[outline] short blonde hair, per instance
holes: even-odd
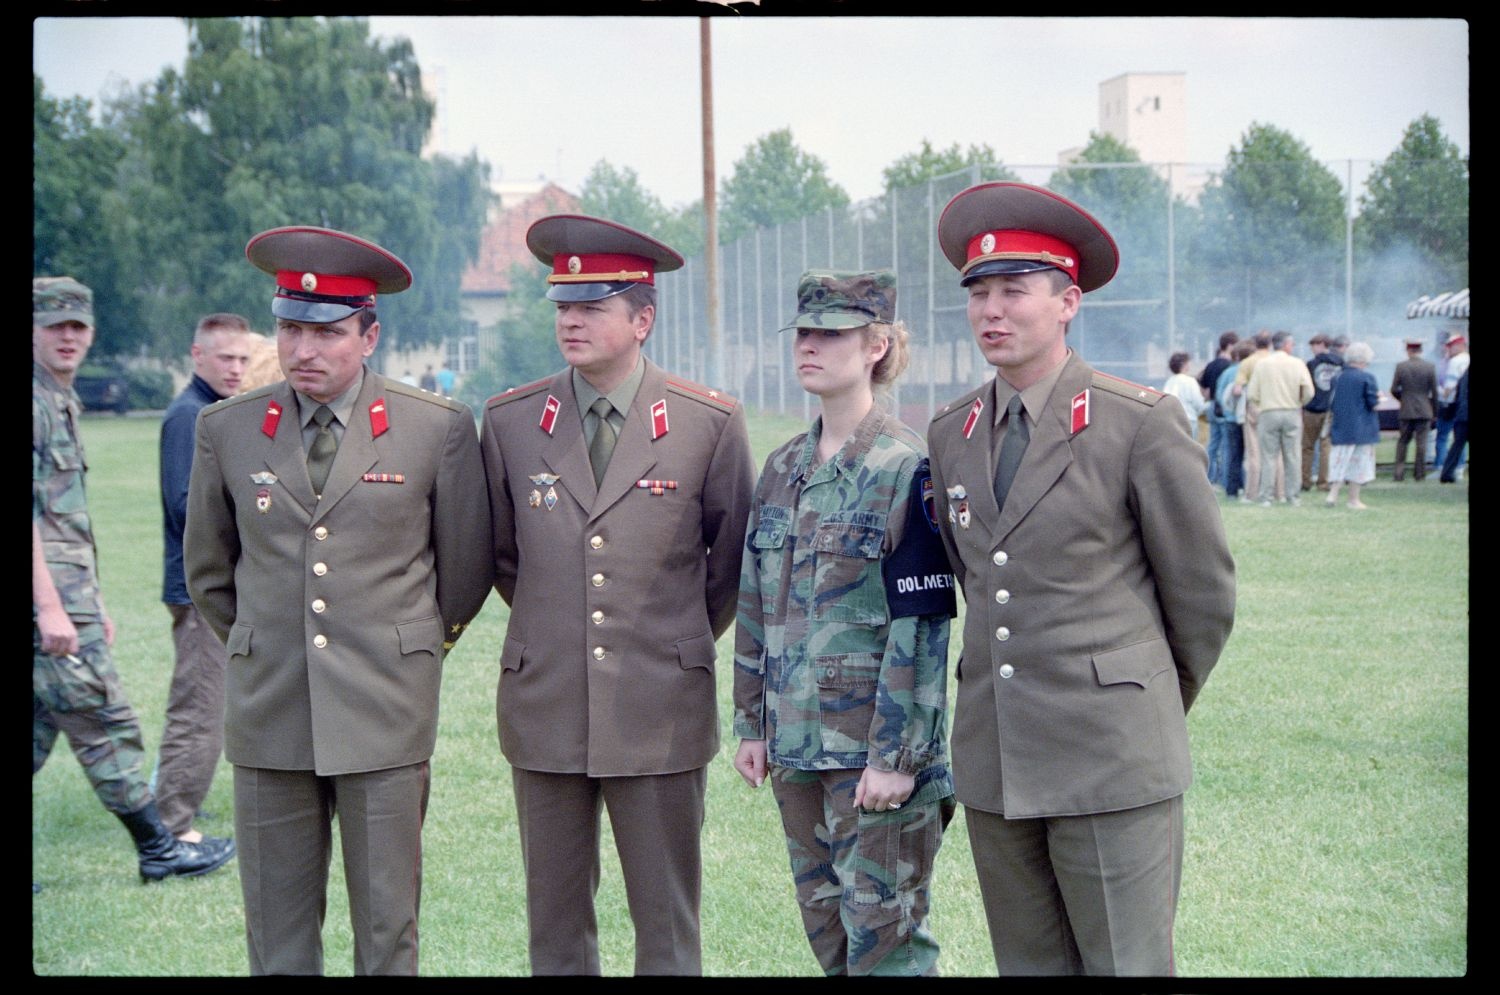
[[[246,339],[249,345],[250,361],[247,365],[240,384],[240,393],[242,393],[283,380],[284,375],[280,367],[278,353],[275,340],[267,336],[251,332],[246,334]]]

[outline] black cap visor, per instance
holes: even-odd
[[[340,321],[359,311],[368,304],[368,298],[310,298],[278,295],[273,298],[272,309],[273,316],[280,319],[316,324],[328,324]]]
[[[579,283],[558,283],[550,285],[545,295],[548,300],[567,303],[584,302],[604,299],[624,292],[637,285],[635,282],[621,282]]]
[[[979,263],[963,275],[959,285],[967,286],[976,279],[994,275],[1015,275],[1053,269],[1073,277],[1064,270],[1041,260],[1008,260],[1000,259]]]

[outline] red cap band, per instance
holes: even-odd
[[[283,289],[335,297],[361,297],[375,295],[377,284],[375,280],[364,277],[314,273],[289,270],[278,270],[276,274],[277,285]]]
[[[654,285],[653,259],[630,254],[578,253],[559,253],[554,256],[554,271],[548,278],[549,283],[637,282]]]
[[[981,262],[1000,259],[1033,260],[1049,264],[1065,271],[1077,282],[1080,261],[1077,250],[1067,242],[1045,234],[1022,230],[996,230],[979,233],[970,240],[967,247],[967,260],[961,272],[966,273]]]

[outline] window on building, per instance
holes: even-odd
[[[459,334],[445,340],[445,359],[450,369],[459,374],[467,374],[477,368],[479,362],[478,351],[478,322],[471,320],[464,320]]]

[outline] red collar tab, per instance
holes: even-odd
[[[967,247],[967,260],[961,272],[966,273],[976,265],[993,260],[1031,260],[1045,263],[1063,270],[1077,282],[1079,267],[1078,251],[1065,241],[1042,233],[1022,230],[993,230],[979,233],[970,240]]]
[[[1076,434],[1088,426],[1090,418],[1090,390],[1086,389],[1071,399],[1071,433]]]
[[[551,436],[553,433],[561,402],[553,395],[549,394],[546,399],[543,412],[539,424],[540,428]]]
[[[282,413],[282,408],[276,401],[270,400],[268,405],[261,429],[266,436],[274,438]]]
[[[389,426],[385,399],[381,397],[372,402],[369,408],[369,414],[371,426],[372,438],[377,438],[386,432]]]
[[[979,419],[979,416],[984,407],[982,399],[976,399],[971,406],[967,417],[963,426],[963,434],[966,440],[970,438]]]
[[[547,279],[549,283],[635,282],[654,286],[654,261],[646,257],[628,254],[584,253],[559,253],[554,256],[554,271]]]
[[[665,397],[651,405],[650,411],[652,422],[652,437],[654,441],[665,435],[669,429],[666,401]]]
[[[289,270],[278,270],[276,274],[277,285],[283,289],[332,297],[363,297],[375,295],[377,286],[376,281],[365,277],[328,274]]]

